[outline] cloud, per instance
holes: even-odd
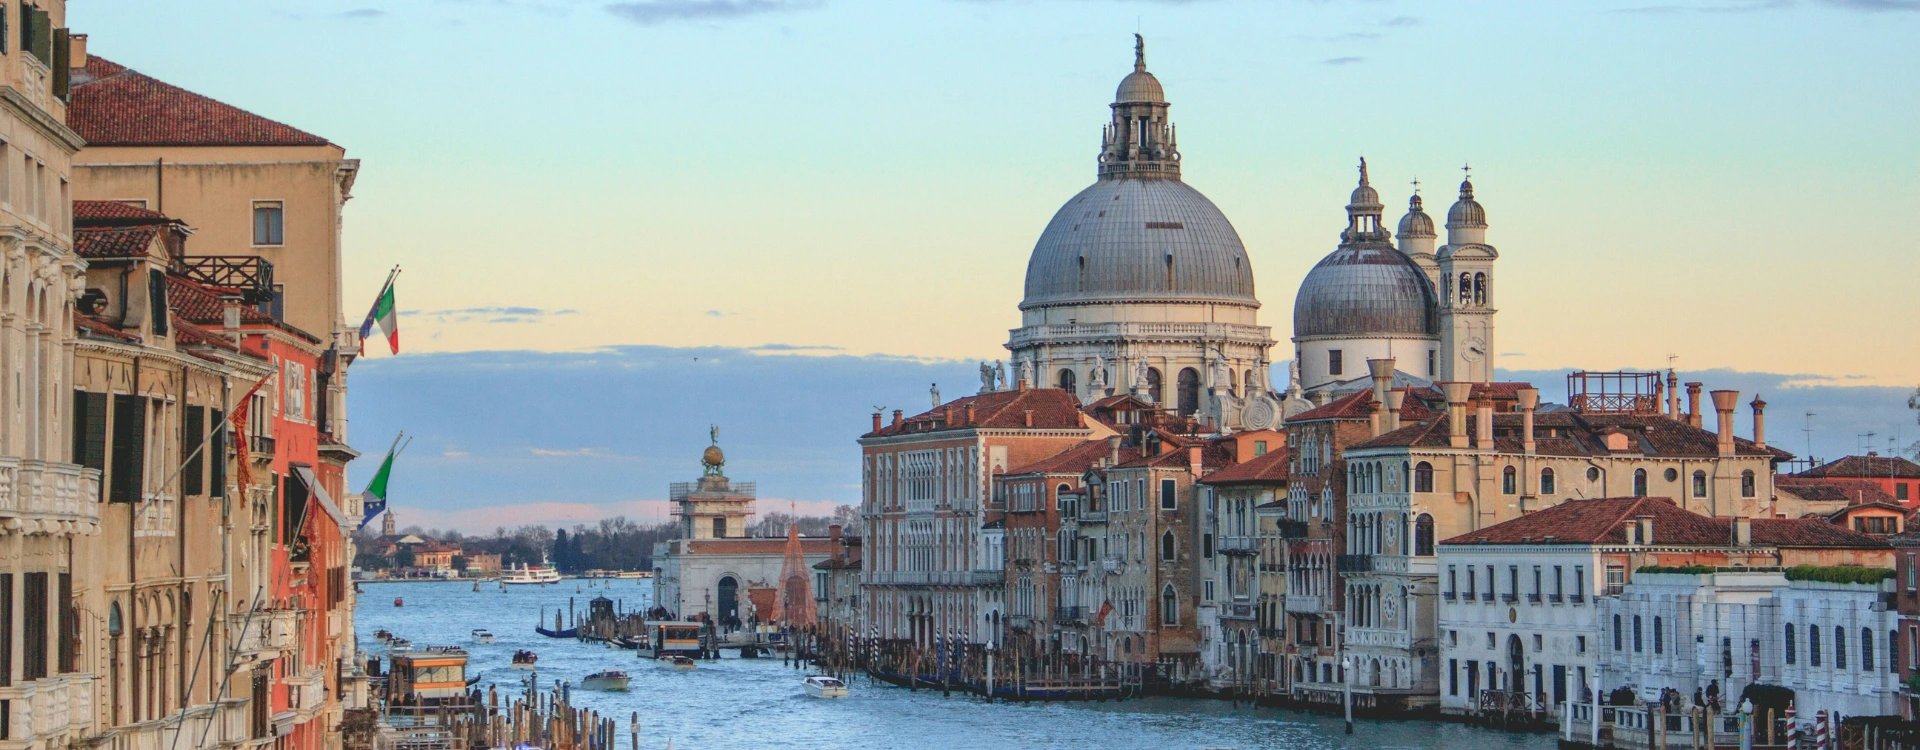
[[[552,309],[523,306],[475,306],[469,307],[427,310],[423,309],[402,310],[401,316],[423,318],[440,325],[477,323],[494,324],[516,324],[537,323],[555,317],[579,314],[575,308],[562,308]]]
[[[684,21],[708,21],[727,20],[816,8],[822,4],[817,0],[636,0],[607,4],[605,9],[617,17],[642,25],[653,25]]]
[[[728,312],[717,309],[709,309],[703,312],[705,316],[713,318],[720,318],[732,315],[733,313]]]
[[[1851,10],[1871,12],[1894,11],[1907,12],[1920,12],[1920,0],[1823,0],[1823,4],[1830,6]]]
[[[764,354],[809,354],[816,355],[845,353],[845,348],[833,345],[811,345],[776,343],[768,343],[745,348],[747,351]]]
[[[449,448],[445,450],[440,454],[442,458],[456,460],[468,458],[472,455],[467,451]]]
[[[387,12],[381,9],[368,7],[363,7],[340,12],[335,15],[340,18],[360,20],[378,18],[386,16]]]
[[[1407,16],[1403,15],[1390,18],[1380,23],[1381,26],[1393,28],[1406,28],[1420,25],[1422,19],[1412,16]]]
[[[1355,56],[1342,56],[1323,60],[1321,63],[1332,66],[1343,66],[1358,63],[1364,61],[1365,57]]]
[[[553,449],[534,447],[528,449],[530,454],[537,457],[611,457],[611,455],[602,450],[586,447],[571,449]]]
[[[1791,0],[1737,0],[1733,2],[1695,3],[1677,3],[1657,5],[1616,8],[1609,11],[1615,13],[1655,15],[1686,13],[1705,13],[1734,14],[1749,13],[1783,9],[1792,6]],[[1896,2],[1900,0],[1882,0]]]

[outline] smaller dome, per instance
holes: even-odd
[[[1487,222],[1485,210],[1474,198],[1474,189],[1469,179],[1461,183],[1459,200],[1448,211],[1448,226],[1486,226]]]
[[[1415,193],[1410,199],[1408,212],[1401,220],[1399,224],[1398,235],[1404,238],[1413,237],[1437,237],[1434,220],[1424,212],[1422,197]]]
[[[1380,198],[1376,190],[1363,181],[1353,191],[1350,196],[1349,206],[1353,208],[1370,207],[1385,208],[1380,202]]]
[[[1153,74],[1142,69],[1137,69],[1123,78],[1116,91],[1115,103],[1143,102],[1164,103],[1165,97],[1162,85]]]

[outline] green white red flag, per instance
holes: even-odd
[[[394,288],[394,278],[398,272],[397,267],[389,278],[376,299],[367,317],[360,328],[361,349],[364,353],[365,341],[377,323],[388,340],[390,353],[397,354],[399,347],[399,336]]]

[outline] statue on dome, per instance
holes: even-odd
[[[1019,362],[1017,374],[1020,383],[1027,387],[1033,387],[1037,384],[1034,381],[1034,367],[1032,359],[1024,359]]]

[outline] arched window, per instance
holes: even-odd
[[[1864,672],[1871,672],[1874,668],[1874,657],[1873,634],[1872,629],[1863,627],[1860,634],[1861,638],[1861,660],[1860,669]]]
[[[1809,648],[1808,659],[1808,665],[1814,667],[1821,667],[1821,654],[1820,631],[1818,626],[1810,626],[1807,631]]]
[[[1147,368],[1147,389],[1149,399],[1157,405],[1164,403],[1162,396],[1162,378],[1159,368]]]
[[[1742,471],[1741,478],[1741,494],[1743,498],[1752,498],[1756,496],[1757,492],[1756,474],[1751,470]]]
[[[1545,495],[1550,495],[1555,494],[1556,490],[1555,485],[1555,475],[1553,469],[1549,468],[1542,468],[1540,476],[1540,494]]]
[[[1706,497],[1707,493],[1707,479],[1704,471],[1696,470],[1692,475],[1692,493],[1693,497],[1700,498]]]
[[[1161,595],[1162,625],[1177,625],[1179,621],[1179,612],[1177,596],[1172,585],[1168,585],[1163,588]]]
[[[1634,615],[1632,628],[1633,646],[1634,653],[1642,653],[1644,650],[1644,646],[1642,624],[1642,617],[1639,615]]]
[[[1177,375],[1178,397],[1177,410],[1180,415],[1187,416],[1195,413],[1199,410],[1200,380],[1198,371],[1193,368],[1183,368]]]
[[[1663,618],[1656,615],[1653,619],[1653,645],[1655,654],[1664,654],[1664,639]]]
[[[1163,562],[1174,562],[1176,553],[1174,536],[1170,530],[1162,534],[1160,549],[1160,557]]]
[[[1613,650],[1617,652],[1623,650],[1623,637],[1622,616],[1616,613],[1612,618],[1612,636]]]
[[[1471,300],[1471,274],[1463,272],[1459,274],[1458,291],[1458,306],[1465,307]]]
[[[1645,469],[1636,469],[1633,478],[1633,495],[1637,497],[1643,497],[1647,495],[1648,491],[1648,476]]]
[[[1502,477],[1502,490],[1503,494],[1512,495],[1517,494],[1517,468],[1513,466],[1508,466],[1503,470]]]
[[[1435,536],[1433,516],[1423,513],[1417,519],[1414,526],[1414,555],[1419,556],[1431,556],[1435,554],[1434,550]]]
[[[1256,388],[1257,384],[1254,370],[1249,369],[1244,371],[1242,381],[1242,392],[1250,398],[1258,393],[1261,389]]]
[[[1428,462],[1422,461],[1414,466],[1413,491],[1418,492],[1433,492],[1433,466]]]
[[[1079,396],[1077,386],[1077,375],[1072,369],[1064,368],[1059,371],[1057,378],[1057,387]]]
[[[1474,288],[1473,301],[1476,306],[1484,306],[1487,302],[1488,288],[1487,276],[1484,272],[1474,273]]]
[[[1789,623],[1784,626],[1783,648],[1785,664],[1792,665],[1796,663],[1797,651],[1795,639],[1795,629],[1793,625]]]
[[[1834,644],[1835,648],[1834,665],[1836,669],[1847,669],[1847,649],[1845,628],[1841,626],[1834,626]]]

